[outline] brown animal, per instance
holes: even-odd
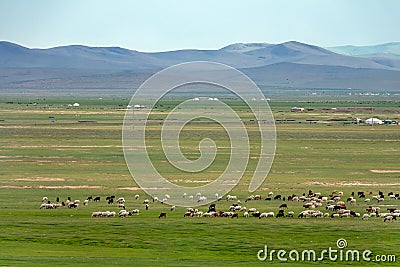
[[[164,212],[160,213],[160,214],[158,218],[166,218],[167,217],[167,213]]]

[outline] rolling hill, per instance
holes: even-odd
[[[116,47],[92,47],[76,45],[57,47],[46,49],[32,49],[8,42],[0,42],[0,90],[20,88],[124,88],[134,88],[152,74],[171,65],[189,61],[216,61],[240,69],[261,85],[276,85],[303,88],[359,88],[383,90],[400,90],[400,57],[392,56],[381,56],[381,53],[397,53],[397,44],[388,44],[373,48],[357,48],[352,47],[332,48],[327,49],[312,45],[292,41],[279,44],[257,43],[244,44],[240,43],[230,45],[217,50],[197,50],[193,49],[148,53]],[[364,52],[372,52],[366,56]],[[358,56],[350,56],[350,52]]]

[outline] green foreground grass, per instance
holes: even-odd
[[[166,205],[151,202],[149,211],[144,210],[143,199],[148,198],[143,191],[122,189],[136,186],[126,166],[121,145],[121,126],[124,113],[118,101],[107,101],[100,104],[93,100],[85,100],[79,109],[68,108],[60,99],[53,105],[0,105],[0,266],[197,266],[208,263],[217,266],[244,266],[281,265],[278,260],[262,262],[257,260],[257,252],[266,245],[273,249],[298,250],[313,249],[317,251],[331,247],[336,248],[336,242],[340,237],[347,240],[349,249],[370,250],[377,254],[393,254],[400,258],[400,221],[384,223],[382,219],[373,218],[365,222],[359,218],[339,219],[312,218],[308,219],[288,218],[259,219],[255,218],[183,218],[184,208],[179,207],[172,213]],[[346,198],[353,191],[400,192],[400,172],[372,172],[371,170],[399,171],[400,145],[400,129],[398,125],[367,126],[350,124],[353,117],[368,117],[372,115],[368,109],[333,112],[328,110],[333,107],[351,107],[355,105],[374,108],[374,117],[399,119],[399,102],[372,102],[361,104],[354,102],[324,102],[306,103],[315,110],[305,113],[289,113],[290,106],[300,106],[298,102],[271,102],[275,117],[285,122],[277,124],[277,147],[275,159],[270,174],[262,186],[255,192],[264,196],[270,191],[283,195],[307,193],[309,189],[328,195],[334,190],[343,191]],[[229,151],[222,149],[213,166],[201,173],[188,175],[173,168],[166,163],[158,142],[159,126],[154,125],[149,128],[149,143],[153,148],[150,153],[160,172],[170,179],[176,179],[184,186],[202,185],[204,181],[216,178],[229,158]],[[186,128],[183,142],[185,156],[192,158],[199,157],[198,140],[210,133],[217,144],[223,146],[227,144],[223,130],[219,128],[210,131],[209,126],[193,125]],[[68,196],[82,201],[89,195],[102,196],[102,201],[75,209],[40,210],[41,198],[46,195],[53,202],[58,195],[64,201]],[[125,197],[127,209],[140,208],[140,215],[126,218],[90,218],[93,211],[118,210],[116,206],[105,203],[104,196],[113,195]],[[258,148],[255,125],[248,122],[247,127],[252,139],[251,159],[246,174],[232,192],[243,201],[250,194],[247,189],[255,165]],[[247,208],[254,207],[261,211],[279,211],[280,200],[265,201],[246,202]],[[327,259],[321,262],[289,262],[295,266],[322,264],[351,265],[365,265],[365,262],[332,262]],[[386,200],[382,203],[372,202],[384,210],[388,207],[400,207],[400,200]],[[362,214],[369,204],[358,198],[352,209]],[[302,203],[288,202],[289,209],[297,213],[302,210]],[[217,203],[217,210],[228,210],[230,203],[224,200]],[[168,107],[164,105],[154,119],[159,121]],[[244,118],[251,119],[247,111],[239,105],[238,109]],[[168,212],[167,219],[157,219],[160,212]],[[398,263],[385,262],[385,266],[398,266]],[[134,198],[135,194],[141,195],[139,201]],[[207,206],[199,209],[206,212]]]

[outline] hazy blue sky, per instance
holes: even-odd
[[[330,46],[350,44],[359,45],[368,45],[396,41],[400,41],[400,1],[394,0],[302,0],[218,1],[214,0],[188,1],[155,1],[151,0],[135,1],[109,1],[95,0],[91,1],[71,0],[0,0],[0,40],[15,42],[24,46],[41,48],[73,44],[82,44],[92,46],[117,46],[144,51],[161,51],[187,48],[208,49],[215,49],[237,42],[259,42],[276,43],[292,40],[323,46]]]

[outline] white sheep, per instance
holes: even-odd
[[[243,217],[248,218],[249,217],[249,213],[247,211],[243,213]]]
[[[237,200],[237,196],[227,195],[227,199],[226,197],[227,201],[230,201]]]
[[[137,195],[136,193],[135,198],[137,201],[140,197],[140,195],[138,194]]]
[[[247,212],[254,213],[258,210],[255,208],[251,208],[248,210],[249,211]]]
[[[123,203],[117,203],[117,207],[123,209],[125,209],[125,207]]]
[[[203,212],[202,211],[198,211],[192,214],[194,215],[191,216],[196,217],[202,217],[203,216]]]
[[[128,211],[124,210],[120,210],[122,211],[119,211],[118,216],[121,217],[126,217],[130,215]]]
[[[42,202],[48,202],[48,196],[47,198],[46,196],[42,198]]]
[[[121,198],[118,198],[117,202],[118,204],[122,204],[125,203],[125,199],[123,197],[119,197]]]
[[[101,217],[102,213],[103,212],[97,211],[99,212],[92,212],[92,217]]]
[[[368,214],[363,214],[362,219],[363,220],[368,220],[370,217],[370,215]]]
[[[389,215],[384,218],[384,222],[388,221],[392,221],[396,218],[394,217],[395,216]]]
[[[293,217],[294,215],[294,211],[289,211],[286,216],[289,217]]]
[[[84,206],[88,205],[89,201],[87,198],[86,200],[84,200],[83,204]]]
[[[40,209],[44,208],[45,209],[53,209],[54,207],[54,205],[50,203],[44,203],[40,205]]]
[[[134,214],[139,215],[140,211],[139,209],[135,209],[131,211],[131,214]]]
[[[198,202],[206,202],[207,200],[208,199],[204,196],[200,196],[198,199]]]
[[[269,212],[265,213],[261,213],[259,219],[263,218],[267,218],[272,217],[273,219],[274,215],[275,217],[274,212]]]
[[[212,217],[213,216],[215,212],[205,212],[203,215],[203,217]]]
[[[109,217],[109,216],[111,212],[109,211],[104,211],[106,212],[101,212],[101,217]]]

